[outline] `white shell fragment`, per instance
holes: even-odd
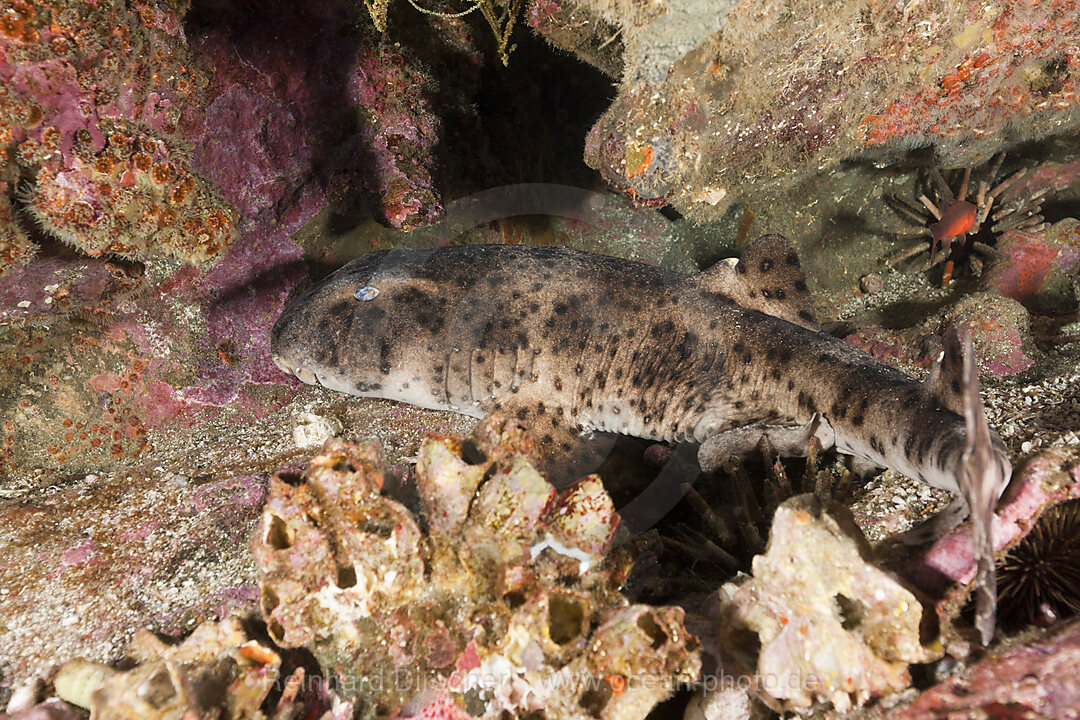
[[[325,417],[311,413],[302,413],[298,418],[298,423],[293,431],[293,440],[297,447],[310,447],[321,446],[324,442],[342,431],[343,425],[337,418]]]
[[[354,294],[355,299],[365,302],[370,301],[376,298],[380,292],[378,288],[370,286],[364,286],[357,289]]]

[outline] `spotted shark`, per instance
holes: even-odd
[[[271,331],[271,350],[276,366],[304,382],[363,397],[385,398],[480,417],[496,411],[521,421],[552,457],[569,451],[592,433],[617,433],[660,441],[698,444],[701,468],[709,473],[767,437],[782,455],[804,455],[811,436],[836,450],[958,495],[957,510],[972,512],[982,553],[992,559],[990,524],[994,505],[1011,477],[1011,462],[1002,440],[988,428],[979,399],[977,377],[957,331],[949,330],[927,380],[921,382],[820,330],[797,253],[782,235],[765,235],[749,245],[737,262],[722,261],[697,274],[683,274],[623,259],[554,247],[470,245],[426,250],[385,250],[358,257],[300,295],[287,307]],[[979,581],[984,594],[978,621],[985,641],[993,630],[992,565],[982,562]]]

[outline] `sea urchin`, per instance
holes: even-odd
[[[1058,619],[1080,613],[1080,500],[1072,500],[1047,510],[1039,519],[1029,534],[998,561],[997,571],[1002,616],[1015,626],[1034,624],[1044,625]]]

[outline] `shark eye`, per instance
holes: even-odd
[[[354,296],[357,300],[366,302],[375,299],[379,293],[379,289],[371,286],[365,286],[359,288],[355,291]]]

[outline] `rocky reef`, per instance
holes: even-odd
[[[612,503],[597,477],[587,478],[559,493],[534,469],[535,447],[519,426],[495,416],[479,427],[468,446],[455,436],[428,437],[419,450],[416,475],[418,515],[385,493],[388,480],[379,446],[331,440],[310,463],[299,484],[280,474],[271,480],[271,496],[252,548],[260,570],[260,605],[272,638],[285,647],[306,646],[334,676],[333,684],[349,690],[363,717],[384,717],[419,700],[431,688],[442,690],[476,717],[526,717],[539,710],[554,718],[643,718],[680,683],[693,682],[700,668],[696,640],[683,628],[681,608],[631,605],[618,591],[631,567],[625,546],[611,550],[619,522]]]
[[[4,89],[0,104],[1,180],[5,197],[0,212],[8,229],[0,247],[6,265],[27,262],[34,248],[10,207],[12,192],[19,181],[27,183],[20,192],[20,205],[44,230],[93,257],[109,254],[140,259],[159,255],[201,263],[214,258],[235,239],[238,215],[206,178],[193,170],[183,131],[204,110],[210,78],[189,52],[181,25],[186,3],[175,7],[146,3],[111,2],[92,5],[57,2],[16,2],[5,6],[0,42],[0,77]]]
[[[669,717],[767,718],[773,709],[818,717],[1011,716],[1071,717],[1079,704],[1075,621],[1075,522],[1080,484],[1080,244],[1074,3],[924,5],[549,1],[477,3],[471,16],[433,17],[404,2],[0,2],[0,685],[0,704],[20,720],[86,718],[60,694],[105,717],[193,712],[274,719],[395,715],[434,719]],[[476,242],[560,244],[696,273],[770,231],[793,238],[827,331],[916,376],[925,374],[950,323],[972,331],[990,421],[1015,457],[1014,483],[996,513],[1002,630],[986,652],[972,641],[967,611],[974,563],[965,526],[916,551],[890,540],[946,505],[944,494],[886,471],[862,482],[825,452],[783,463],[772,454],[712,483],[677,477],[682,504],[636,539],[616,511],[660,474],[669,480],[686,448],[630,446],[621,463],[559,492],[532,468],[535,447],[516,424],[471,419],[372,400],[348,401],[278,373],[269,356],[268,330],[292,293],[355,256],[376,249]],[[946,238],[922,197],[945,211],[964,189],[981,222]]]
[[[809,2],[711,3],[694,0],[668,0],[643,7],[633,3],[574,0],[558,3],[536,0],[530,6],[530,23],[550,42],[595,63],[599,46],[619,40],[623,48],[619,94],[586,140],[586,159],[610,185],[647,205],[671,205],[696,220],[717,220],[731,203],[779,186],[787,187],[851,158],[891,158],[910,148],[931,146],[946,168],[978,164],[1001,149],[1021,141],[1036,140],[1077,126],[1075,4],[987,6],[973,1],[946,7],[926,5],[886,6],[856,2],[822,5]],[[618,65],[608,61],[601,65],[614,74]]]

